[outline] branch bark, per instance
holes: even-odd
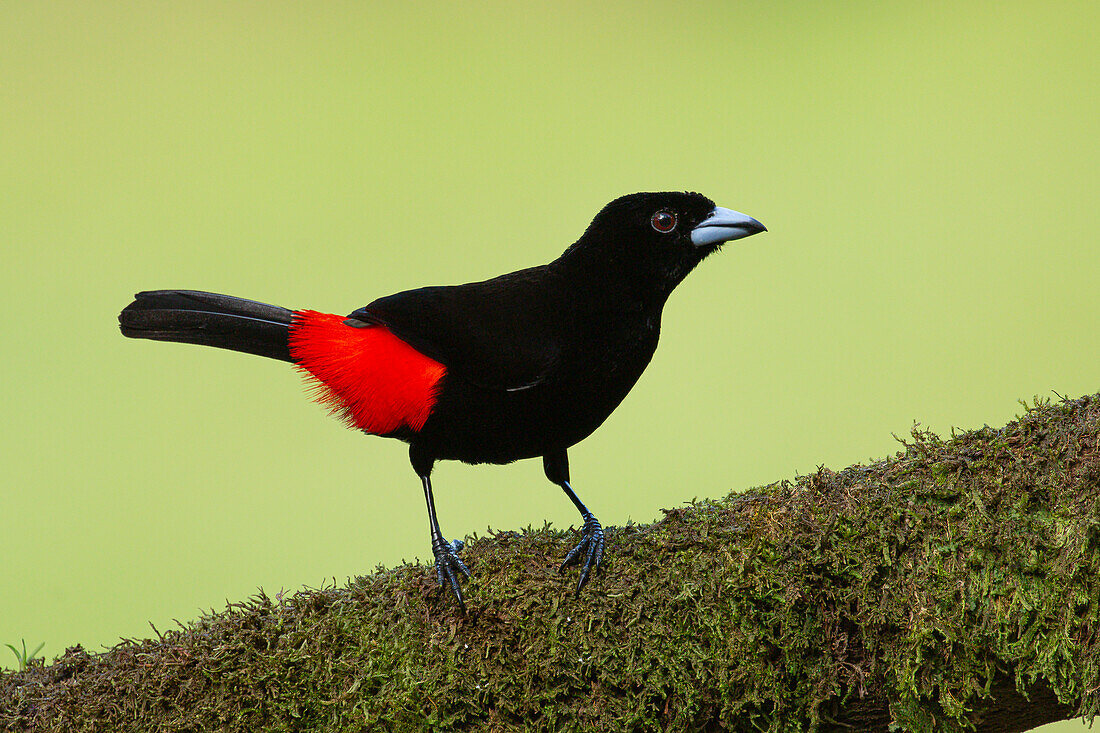
[[[655,524],[612,529],[608,538],[608,563],[578,600],[572,594],[573,577],[559,577],[553,567],[573,535],[548,528],[471,539],[463,555],[473,574],[465,616],[434,585],[433,571],[411,564],[357,579],[345,587],[307,590],[282,600],[261,594],[154,639],[126,641],[100,655],[72,647],[52,664],[0,675],[0,723],[6,730],[241,731],[453,730],[946,730],[1019,731],[1073,716],[1093,717],[1100,704],[1100,394],[1036,407],[1002,429],[983,428],[944,440],[917,430],[897,455],[873,464],[817,473],[673,510]]]

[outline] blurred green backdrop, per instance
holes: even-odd
[[[571,452],[576,489],[605,524],[651,521],[663,506],[889,454],[915,419],[937,430],[1004,423],[1032,396],[1100,390],[1097,95],[1097,3],[602,3],[513,4],[83,3],[9,2],[0,7],[0,305],[3,309],[0,642],[45,641],[47,657],[78,641],[93,650],[263,589],[295,589],[430,555],[422,497],[402,444],[349,432],[304,397],[300,379],[284,364],[205,348],[124,340],[114,318],[136,290],[182,286],[343,313],[399,289],[480,279],[551,259],[576,238],[602,204],[622,193],[689,188],[765,221],[771,232],[728,247],[689,278],[666,308],[662,347],[633,393],[598,433]],[[440,464],[435,479],[443,529],[450,535],[578,520],[573,508],[530,461],[503,468]]]

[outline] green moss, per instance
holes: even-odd
[[[127,642],[96,656],[74,647],[54,663],[0,676],[0,722],[9,730],[237,731],[600,730],[828,730],[845,723],[866,730],[980,730],[1008,696],[1043,696],[1051,720],[1075,714],[1090,718],[1100,710],[1100,396],[1035,407],[1001,430],[985,428],[943,440],[917,429],[898,455],[871,465],[829,471],[671,510],[653,525],[612,528],[608,537],[608,563],[579,599],[573,598],[574,577],[557,575],[554,564],[575,538],[548,527],[470,539],[463,555],[472,572],[465,617],[436,588],[429,568],[407,565],[358,578],[345,587],[307,590],[278,602],[262,594],[152,640]]]

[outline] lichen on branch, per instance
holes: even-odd
[[[151,639],[126,641],[99,655],[74,647],[52,664],[0,675],[0,723],[7,730],[121,731],[716,730],[1021,730],[1076,715],[1091,719],[1100,709],[1100,395],[1035,405],[1003,429],[984,428],[943,439],[916,429],[896,456],[871,464],[817,473],[671,510],[658,522],[608,530],[608,562],[578,600],[571,578],[558,576],[552,563],[569,545],[573,534],[547,528],[470,538],[463,556],[472,573],[465,616],[435,586],[431,569],[411,564],[277,600],[262,594]]]

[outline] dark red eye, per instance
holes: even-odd
[[[671,232],[675,227],[677,223],[677,217],[672,213],[668,211],[658,211],[651,218],[651,225],[657,231],[663,233]]]

